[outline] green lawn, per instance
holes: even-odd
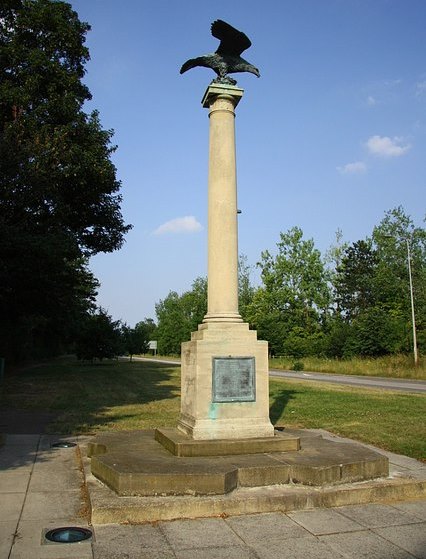
[[[160,426],[175,427],[179,414],[180,375],[178,367],[152,362],[107,361],[103,363],[87,364],[68,358],[6,374],[0,389],[0,407],[5,408],[51,411],[57,414],[57,418],[49,427],[50,432],[63,434],[92,433],[102,430],[119,430],[151,428]],[[273,379],[270,384],[271,418],[274,424],[311,428],[323,428],[339,434],[374,444],[385,449],[422,459],[426,459],[426,396],[366,390],[321,384],[313,382]]]

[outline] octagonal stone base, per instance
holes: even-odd
[[[326,440],[319,436],[301,431],[285,429],[284,435],[301,439],[301,449],[293,451],[230,455],[226,456],[182,457],[173,455],[156,440],[154,431],[141,431],[100,434],[88,445],[88,454],[91,458],[91,472],[119,495],[128,496],[185,495],[214,495],[227,494],[240,487],[258,487],[292,483],[315,486],[342,484],[388,476],[388,459],[382,455],[355,443],[342,443]]]

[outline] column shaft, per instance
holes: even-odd
[[[210,110],[209,115],[210,122],[209,131],[209,168],[208,191],[208,310],[203,322],[242,322],[238,310],[238,242],[236,161],[235,144],[235,115],[234,110],[242,94],[242,89],[232,88],[225,86],[223,92],[212,94],[206,100]],[[218,88],[210,86],[216,92]],[[233,94],[234,89],[239,93]]]

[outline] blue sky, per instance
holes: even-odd
[[[154,305],[172,290],[183,293],[197,276],[207,275],[207,212],[208,112],[200,105],[205,90],[215,75],[210,69],[196,68],[180,76],[179,69],[184,60],[216,50],[218,43],[210,34],[210,22],[221,18],[248,34],[253,46],[242,55],[261,70],[260,80],[251,74],[234,75],[245,94],[237,109],[236,125],[239,222],[239,249],[253,266],[265,248],[273,252],[281,232],[298,225],[323,254],[335,239],[335,232],[341,228],[344,240],[351,243],[367,236],[389,210],[401,204],[418,226],[424,226],[426,199],[426,6],[425,0],[233,0],[182,0],[71,0],[80,18],[93,26],[86,39],[91,55],[85,80],[94,98],[86,110],[99,109],[103,127],[115,130],[114,141],[119,147],[113,157],[122,186],[124,220],[134,226],[120,252],[95,256],[89,265],[101,284],[98,301],[114,317],[132,325],[146,317],[155,318]]]

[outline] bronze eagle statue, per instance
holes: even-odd
[[[215,20],[211,26],[211,32],[214,37],[220,40],[220,44],[216,52],[204,55],[196,58],[190,59],[181,66],[180,73],[182,74],[188,70],[199,66],[213,69],[216,73],[218,77],[212,82],[227,84],[236,85],[236,81],[228,76],[228,74],[242,72],[250,72],[260,78],[259,70],[253,65],[240,56],[242,52],[251,46],[251,41],[243,32],[239,31],[223,20]]]

